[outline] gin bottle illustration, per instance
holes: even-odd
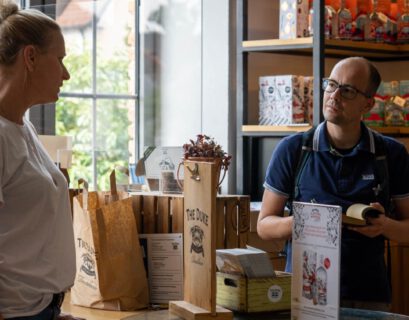
[[[317,270],[317,301],[319,305],[326,305],[327,303],[327,272],[323,266],[321,265]]]

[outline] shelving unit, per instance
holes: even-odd
[[[268,126],[258,125],[248,119],[248,108],[259,108],[254,105],[249,105],[248,91],[249,71],[251,67],[249,63],[250,55],[269,54],[277,54],[289,56],[295,59],[299,56],[310,57],[312,65],[312,74],[314,78],[314,91],[313,124],[316,125],[322,121],[321,107],[322,103],[322,93],[320,81],[324,76],[326,58],[332,58],[339,59],[350,56],[362,56],[374,61],[380,62],[409,60],[409,45],[397,45],[328,39],[324,39],[324,31],[322,27],[324,19],[324,0],[314,1],[314,37],[291,39],[292,40],[272,39],[249,40],[247,36],[248,32],[247,18],[249,19],[247,10],[251,1],[245,0],[236,0],[236,23],[237,33],[236,40],[237,44],[236,67],[237,141],[236,151],[237,159],[236,177],[237,193],[249,194],[253,201],[261,200],[263,177],[266,163],[260,164],[259,156],[265,156],[266,142],[271,150],[281,138],[293,133],[307,131],[310,125]],[[409,135],[409,128],[401,127],[377,127],[373,129],[384,134],[398,136]],[[279,0],[272,0],[271,4],[279,2]],[[278,19],[275,23],[278,27]]]
[[[387,62],[397,63],[398,67],[394,69],[399,73],[406,72],[403,79],[409,79],[409,72],[405,64],[409,57],[409,45],[395,45],[339,40],[325,40],[322,28],[324,17],[324,0],[314,1],[314,37],[289,40],[271,39],[249,40],[247,36],[248,32],[247,19],[249,18],[246,11],[251,1],[247,0],[236,0],[236,26],[237,30],[236,43],[236,117],[236,154],[237,166],[236,170],[237,188],[237,194],[249,194],[252,201],[260,201],[263,190],[262,184],[267,163],[264,158],[269,158],[274,147],[282,138],[291,134],[308,130],[312,126],[306,125],[268,126],[256,125],[254,117],[249,121],[248,108],[258,108],[254,103],[254,96],[255,84],[250,89],[249,80],[249,74],[252,67],[249,62],[251,55],[279,55],[280,59],[284,55],[296,59],[302,56],[311,60],[314,79],[314,91],[313,124],[316,125],[322,121],[322,114],[321,109],[323,92],[320,87],[320,81],[325,73],[325,63],[331,60],[336,60],[350,56],[362,56],[382,65]],[[392,311],[398,313],[409,314],[409,303],[407,291],[409,279],[409,274],[406,270],[409,253],[409,244],[394,244],[392,248],[392,286],[393,292]],[[409,127],[372,127],[378,132],[392,136],[409,138]],[[250,106],[249,90],[253,90],[253,99]],[[251,74],[254,81],[259,72]],[[404,61],[401,68],[397,61]],[[278,0],[270,0],[277,6]],[[390,74],[389,65],[385,71]],[[279,21],[273,19],[277,25]]]
[[[325,40],[324,51],[326,57],[345,57],[353,55],[360,55],[374,60],[385,61],[409,59],[409,45],[395,45],[380,43],[372,43],[355,41],[329,39]],[[286,51],[286,53],[291,54],[291,52],[298,54],[304,52],[311,55],[313,47],[313,40],[312,36],[307,38],[301,38],[285,40],[279,39],[253,40],[242,41],[242,52],[271,52]]]
[[[321,57],[324,55],[324,37],[320,21],[323,21],[323,10],[318,9],[324,6],[324,1],[320,0],[314,1],[314,12],[317,12],[314,22],[314,28],[315,32],[313,37],[287,40],[276,39],[252,40],[247,39],[247,11],[249,0],[237,0],[236,3],[237,52],[236,59],[237,94],[236,98],[237,106],[237,144],[236,148],[237,160],[236,177],[237,192],[240,194],[250,194],[253,200],[259,200],[257,195],[258,191],[261,186],[258,182],[260,173],[254,174],[254,167],[260,167],[255,165],[254,159],[253,155],[258,153],[260,149],[259,144],[263,142],[261,139],[265,137],[281,138],[289,134],[297,132],[301,132],[309,129],[310,125],[292,126],[269,126],[249,125],[247,117],[247,101],[248,61],[250,54],[261,53],[280,53],[292,55],[299,55]],[[320,85],[320,80],[323,76],[324,72],[324,60],[317,58],[312,61],[313,66],[314,84],[314,114],[315,114],[313,123],[317,125],[320,121],[320,108],[322,97],[322,93],[319,89]]]

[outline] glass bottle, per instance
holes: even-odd
[[[373,9],[369,17],[369,21],[368,28],[365,35],[365,39],[366,41],[377,42],[383,42],[384,30],[384,25],[385,21],[382,21],[381,18],[380,14],[378,12],[378,0],[374,0],[373,3]]]
[[[313,36],[313,27],[314,15],[313,4],[313,0],[309,0],[309,5],[308,22],[308,32],[310,37]]]
[[[409,0],[405,0],[404,5],[403,12],[399,18],[397,24],[398,33],[397,34],[397,42],[401,44],[405,44],[409,43]]]
[[[370,7],[370,1],[368,0],[357,0],[357,15],[354,24],[353,32],[352,36],[352,40],[361,41],[365,40],[365,32],[368,28]]]
[[[330,0],[325,0],[324,17],[324,35],[326,39],[328,39],[336,37],[336,11],[332,5],[332,1]]]
[[[346,8],[351,11],[352,20],[353,22],[356,18],[357,14],[357,1],[359,0],[346,0]]]
[[[345,40],[349,40],[351,39],[352,27],[352,16],[350,10],[345,7],[345,0],[341,0],[341,4],[340,9],[339,9],[337,14],[338,32],[338,38],[341,39]]]
[[[167,148],[163,148],[162,151],[162,155],[159,161],[158,165],[160,169],[159,191],[167,193],[168,192],[176,191],[177,189],[176,181],[174,175],[175,165],[172,159],[168,154],[168,152]]]
[[[398,8],[397,0],[391,0],[390,3],[390,7],[389,12],[385,13],[386,19],[387,21],[385,27],[385,31],[384,38],[385,42],[393,44],[395,44],[397,40],[397,22],[399,13]]]

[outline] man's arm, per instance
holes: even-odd
[[[291,238],[292,233],[292,229],[293,217],[283,217],[284,210],[287,199],[287,197],[271,191],[266,188],[263,195],[261,210],[258,218],[257,229],[258,234],[261,238],[265,240],[278,239],[287,239]]]
[[[387,238],[393,241],[409,243],[409,197],[402,199],[394,199],[395,209],[399,220],[393,219],[381,214],[378,218],[369,218],[371,225],[364,227],[359,227],[349,228],[369,237],[374,237],[379,235],[383,235]],[[383,210],[383,207],[378,203],[374,203],[373,206]]]

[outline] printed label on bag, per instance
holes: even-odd
[[[77,238],[78,249],[77,255],[77,266],[78,270],[77,275],[77,281],[95,290],[97,289],[96,278],[97,280],[96,267],[95,254],[95,250],[92,245],[85,241],[81,238]]]

